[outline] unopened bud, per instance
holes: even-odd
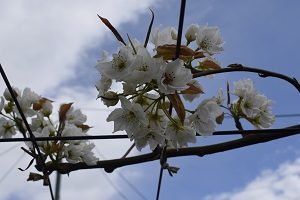
[[[107,107],[116,105],[118,103],[119,99],[118,94],[112,91],[107,91],[109,92],[105,92],[103,96],[101,96],[101,99],[103,102]]]

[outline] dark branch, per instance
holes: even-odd
[[[215,74],[231,72],[251,72],[256,73],[261,77],[265,78],[266,77],[273,77],[281,79],[286,81],[293,85],[298,91],[299,93],[300,91],[300,85],[296,78],[292,78],[279,73],[269,71],[261,69],[248,67],[244,66],[240,64],[231,64],[224,68],[215,70],[203,71],[194,72],[193,77],[196,78],[208,75]]]
[[[300,125],[284,128],[280,131],[271,132],[267,130],[265,134],[252,134],[240,139],[235,140],[227,142],[199,147],[194,147],[175,149],[166,149],[166,157],[168,158],[186,156],[192,156],[194,155],[199,156],[203,156],[227,151],[244,147],[256,144],[267,142],[278,139],[298,134],[300,133]],[[157,149],[156,151],[147,154],[131,157],[121,159],[117,159],[100,161],[95,166],[89,166],[84,163],[78,163],[74,164],[68,163],[62,163],[58,164],[52,163],[47,163],[47,170],[50,172],[57,171],[63,174],[67,174],[73,171],[84,169],[104,168],[105,172],[112,172],[116,169],[124,166],[142,163],[148,162],[160,159],[161,149]],[[38,170],[41,170],[40,166],[36,166]],[[241,134],[241,131],[238,132]]]

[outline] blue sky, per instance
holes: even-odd
[[[34,90],[52,98],[59,103],[73,101],[90,117],[90,122],[95,128],[91,134],[98,134],[102,131],[109,134],[112,130],[112,125],[105,122],[107,111],[100,101],[95,101],[96,92],[92,85],[99,78],[94,66],[102,50],[106,50],[113,54],[118,45],[111,33],[96,18],[97,13],[112,20],[122,35],[128,33],[132,37],[143,41],[150,18],[148,7],[152,8],[155,14],[154,28],[160,25],[178,27],[179,0],[157,1],[121,1],[93,1],[86,3],[78,1],[71,6],[69,2],[57,3],[55,7],[52,2],[47,1],[47,6],[32,1],[26,5],[17,1],[13,2],[0,0],[0,23],[7,28],[0,34],[1,45],[0,50],[0,61],[6,69],[9,77],[19,87],[29,86]],[[184,199],[225,200],[254,199],[260,197],[264,199],[299,199],[300,183],[299,174],[299,135],[276,141],[203,157],[189,157],[170,159],[170,164],[180,167],[179,173],[173,177],[164,174],[161,192],[161,199]],[[188,0],[186,6],[185,27],[192,23],[207,24],[219,27],[226,43],[224,52],[216,57],[224,67],[232,62],[270,70],[299,78],[300,72],[299,67],[300,59],[298,55],[300,40],[300,29],[298,25],[300,2],[295,0],[286,1],[274,0],[226,0],[203,1]],[[275,114],[300,113],[298,103],[300,99],[296,89],[281,80],[270,78],[263,79],[254,74],[244,73],[216,75],[214,80],[204,79],[199,80],[205,88],[206,97],[216,94],[219,87],[225,88],[227,79],[230,82],[243,78],[252,78],[258,90],[274,100],[273,110]],[[87,199],[124,199],[106,182],[101,173],[95,170],[71,173],[70,177],[63,176],[62,199],[69,199],[80,196]],[[32,199],[33,192],[37,192],[36,199],[49,196],[47,188],[43,188],[40,183],[26,183],[26,173],[15,170],[0,184],[0,188],[7,188],[6,192],[0,192],[1,199]],[[119,170],[149,199],[154,199],[158,180],[159,166],[158,161],[139,165],[125,167]],[[104,142],[98,141],[97,146],[102,153],[108,157],[115,157],[123,154],[130,144],[123,141]],[[141,199],[115,174],[108,174],[128,199]],[[299,118],[278,118],[273,126],[279,128],[299,123]],[[235,137],[213,137],[208,138],[198,138],[198,144],[202,145],[237,138]],[[20,154],[19,150],[0,158],[5,160],[4,168],[8,169]],[[219,129],[234,129],[234,124],[229,118]],[[26,193],[22,196],[10,189],[14,184],[14,180],[18,180],[15,191]],[[30,158],[23,158],[22,168]],[[34,72],[42,75],[32,76]],[[1,82],[0,89],[5,88]],[[5,145],[1,150],[9,147]]]

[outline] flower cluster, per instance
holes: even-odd
[[[24,114],[30,124],[30,128],[35,137],[71,136],[85,136],[90,127],[84,124],[86,121],[86,116],[79,110],[73,108],[72,103],[68,104],[61,104],[59,112],[59,124],[55,125],[51,119],[53,106],[52,105],[52,101],[35,93],[28,88],[25,88],[22,93],[18,88],[14,88],[13,90]],[[71,163],[84,162],[89,165],[95,164],[98,160],[94,155],[92,151],[94,144],[83,140],[72,140],[68,141],[38,141],[37,143],[43,154],[54,162],[59,162],[64,159]],[[17,109],[12,97],[8,90],[6,88],[0,103],[0,137],[6,138],[10,138],[15,134],[20,133],[24,136],[30,136]],[[29,149],[32,150],[33,146],[32,142],[26,142]]]
[[[235,117],[240,118],[244,118],[254,125],[255,127],[260,128],[267,128],[271,126],[275,120],[275,116],[271,112],[270,107],[273,102],[263,95],[258,93],[254,88],[252,81],[249,79],[245,79],[234,83],[235,88],[234,88],[233,94],[239,97],[236,101],[232,104],[231,109]]]
[[[125,131],[130,139],[134,141],[136,148],[140,150],[148,145],[152,151],[159,146],[173,148],[186,147],[190,143],[196,143],[196,133],[206,136],[211,135],[216,129],[217,124],[221,124],[224,117],[223,108],[227,107],[223,105],[224,100],[221,89],[217,96],[200,100],[199,98],[204,92],[202,85],[194,78],[192,73],[201,71],[221,68],[220,64],[212,56],[223,51],[223,41],[218,28],[205,25],[190,24],[185,33],[186,43],[181,45],[179,58],[175,58],[177,38],[177,30],[173,27],[168,27],[161,29],[157,29],[151,33],[150,40],[154,46],[154,51],[146,48],[147,44],[142,44],[138,41],[129,39],[128,45],[123,40],[118,51],[110,57],[105,51],[96,66],[102,78],[97,82],[96,87],[99,92],[98,96],[106,106],[114,106],[121,102],[121,108],[117,108],[111,112],[106,121],[114,123],[114,131]],[[240,97],[226,109],[237,118],[245,118],[258,128],[271,126],[274,118],[269,109],[270,101],[264,96],[259,94],[253,89],[253,85],[242,81],[235,84],[235,91],[231,93]],[[194,110],[186,110],[183,99],[192,103],[197,99],[201,101]],[[122,83],[123,91],[119,92],[111,90],[113,83]],[[176,112],[172,111],[173,107]]]
[[[155,45],[154,51],[155,55],[137,40],[130,41],[129,45],[121,44],[117,53],[113,54],[111,60],[105,52],[96,67],[101,75],[101,79],[97,82],[96,87],[99,93],[98,97],[108,106],[114,106],[120,101],[122,107],[116,109],[108,116],[107,121],[114,121],[114,132],[119,131],[125,131],[130,139],[134,141],[138,151],[149,144],[151,150],[153,150],[158,146],[163,146],[167,145],[174,148],[183,147],[196,142],[196,132],[204,135],[208,135],[214,132],[216,124],[216,119],[221,116],[223,112],[215,98],[207,99],[202,102],[194,112],[186,112],[181,96],[188,101],[192,101],[198,97],[203,93],[203,88],[198,81],[194,79],[191,70],[193,61],[197,59],[198,64],[195,68],[200,68],[206,69],[219,67],[221,66],[210,56],[221,51],[223,43],[219,33],[219,29],[215,27],[193,25],[186,31],[187,44],[189,45],[192,41],[196,41],[198,45],[195,51],[187,46],[182,45],[182,55],[176,59],[174,58],[176,47],[177,33],[176,29],[172,27],[168,27],[161,30],[157,29],[151,35],[150,41]],[[121,82],[124,90],[120,93],[111,90],[112,81]],[[175,108],[176,114],[168,111],[171,104]]]

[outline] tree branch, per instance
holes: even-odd
[[[264,78],[269,77],[273,77],[281,79],[286,81],[293,85],[298,91],[299,93],[300,91],[300,85],[296,78],[292,78],[279,73],[273,72],[266,70],[255,68],[248,67],[244,66],[241,64],[231,64],[224,68],[215,70],[201,71],[195,71],[194,69],[193,78],[196,78],[208,75],[215,74],[233,72],[250,72],[257,73],[259,76]]]
[[[177,150],[175,149],[166,149],[166,157],[168,158],[186,156],[203,156],[227,151],[244,147],[256,144],[267,142],[278,139],[298,134],[300,133],[300,124],[285,128],[280,131],[271,132],[265,129],[266,133],[256,135],[252,134],[248,136],[243,138],[217,144],[198,147],[181,148]],[[49,172],[57,171],[63,174],[68,174],[73,171],[84,169],[104,168],[105,171],[111,173],[116,169],[124,166],[142,163],[148,162],[160,159],[161,149],[156,149],[154,152],[137,156],[130,157],[121,159],[116,159],[110,160],[98,161],[96,165],[90,166],[82,162],[74,164],[68,163],[61,163],[57,164],[50,162],[48,162],[46,167]],[[43,167],[36,165],[37,170],[41,171]],[[262,132],[265,130],[259,130]]]

